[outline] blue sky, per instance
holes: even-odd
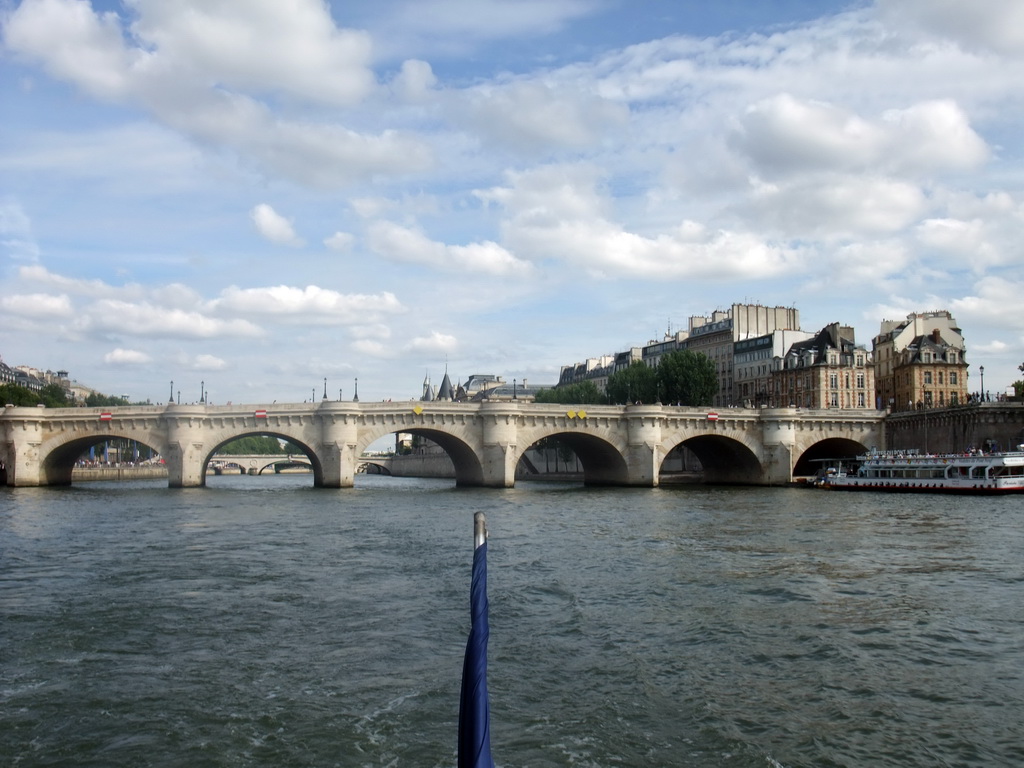
[[[9,364],[63,370],[100,391],[163,402],[172,379],[186,401],[198,399],[201,381],[215,402],[302,401],[315,393],[350,399],[356,377],[362,400],[418,397],[424,376],[461,380],[478,373],[553,384],[562,365],[646,343],[734,301],[798,307],[805,331],[837,321],[851,326],[867,346],[883,319],[903,319],[910,311],[951,310],[965,333],[972,372],[984,364],[989,390],[1012,383],[1024,358],[1024,160],[1021,149],[1024,73],[1024,5],[1014,0],[879,0],[875,2],[534,0],[210,0],[94,2],[83,0],[0,0],[0,356]]]

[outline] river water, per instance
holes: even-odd
[[[708,766],[1018,766],[1024,764],[1024,500],[846,494],[790,489],[665,488],[609,490],[525,482],[510,490],[455,489],[450,482],[359,476],[354,490],[314,490],[309,476],[211,477],[206,489],[167,489],[165,481],[84,484],[64,489],[0,488],[0,766],[34,766],[454,766],[461,665],[468,628],[473,512],[488,516],[492,750],[499,767]]]

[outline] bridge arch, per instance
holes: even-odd
[[[221,436],[220,441],[209,450],[202,461],[201,470],[202,485],[205,485],[207,473],[212,459],[222,447],[240,438],[258,436],[266,436],[284,440],[300,449],[308,460],[313,472],[315,487],[322,487],[324,475],[322,464],[315,450],[301,439],[292,434],[287,434],[269,429],[257,430],[250,429],[225,437]],[[275,460],[267,463],[258,469],[259,473],[279,462]],[[282,455],[281,460],[288,461],[287,455]]]
[[[667,446],[666,457],[678,446],[683,446],[693,452],[700,462],[703,469],[703,482],[709,484],[758,484],[763,482],[764,468],[756,452],[743,441],[731,436],[720,434],[707,433],[686,438]]]
[[[71,485],[73,472],[79,459],[93,447],[104,445],[112,441],[132,442],[161,455],[167,450],[152,434],[140,435],[129,430],[117,430],[98,434],[76,435],[72,433],[70,437],[41,447],[39,471],[41,484],[52,485]]]
[[[821,461],[827,459],[836,459],[853,458],[868,452],[868,448],[856,440],[845,438],[826,438],[809,446],[795,461],[793,472],[794,477],[809,477],[815,475],[821,467]]]
[[[401,429],[401,432],[423,437],[440,446],[449,457],[454,467],[456,486],[479,486],[484,484],[484,469],[477,451],[459,436],[450,432],[438,429],[422,428]]]
[[[379,460],[369,459],[360,459],[356,471],[357,474],[362,474],[388,476],[392,476],[392,472],[387,462]]]
[[[546,433],[530,433],[524,445],[517,447],[515,458],[517,464],[528,450],[543,440],[553,439],[572,450],[583,469],[583,484],[591,486],[621,486],[629,484],[629,472],[627,462],[620,449],[611,442],[601,437],[583,432],[554,430]]]

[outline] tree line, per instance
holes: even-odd
[[[658,403],[698,407],[711,405],[718,390],[718,379],[714,364],[706,355],[690,350],[677,350],[662,356],[656,367],[651,367],[640,361],[634,361],[629,367],[611,374],[608,378],[605,392],[601,393],[593,382],[585,381],[538,392],[534,401],[542,403],[579,404],[611,404]]]
[[[46,384],[39,390],[35,390],[16,384],[6,383],[0,385],[0,404],[10,404],[16,406],[35,406],[41,404],[51,408],[64,407],[72,407],[76,405],[69,392],[60,385],[55,383]],[[130,405],[147,405],[143,402],[130,403],[122,397],[113,396],[92,392],[85,398],[84,405],[90,407],[106,407]]]

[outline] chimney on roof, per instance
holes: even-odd
[[[937,344],[941,342],[941,336],[939,328],[935,328],[932,332],[932,341]]]

